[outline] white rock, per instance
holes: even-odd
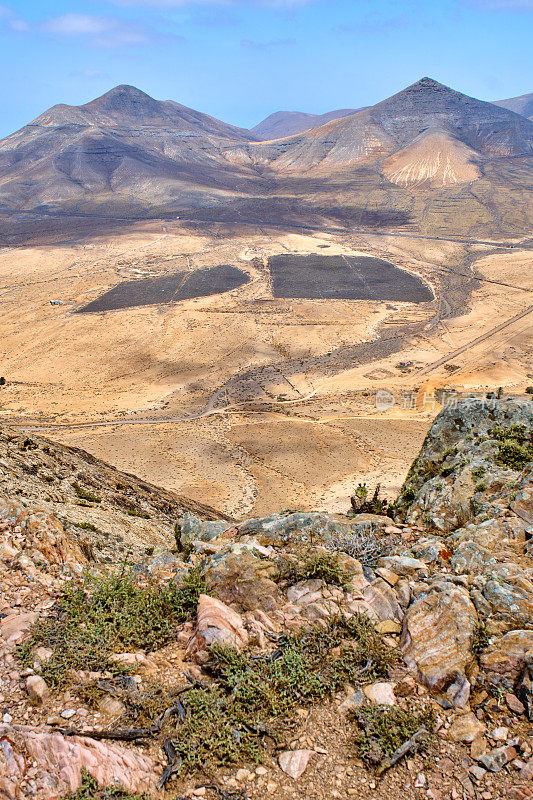
[[[380,682],[363,687],[363,692],[367,698],[373,703],[377,705],[394,706],[396,703],[396,698],[394,694],[394,683]]]
[[[26,680],[25,685],[26,691],[32,703],[37,704],[42,704],[49,694],[49,689],[44,679],[37,675],[31,675]]]
[[[308,765],[310,759],[315,751],[302,749],[304,750],[285,751],[280,754],[278,759],[280,767],[284,773],[295,780],[301,777]]]

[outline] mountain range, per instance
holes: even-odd
[[[533,93],[494,102],[497,105],[520,114],[530,119],[533,119]]]
[[[276,130],[276,119],[269,118],[251,131],[233,126],[171,101],[157,101],[133,86],[120,86],[82,106],[56,105],[17,132],[0,141],[0,209],[15,211],[24,209],[150,216],[183,212],[190,216],[254,221],[335,222],[380,225],[415,225],[418,229],[484,233],[519,231],[533,219],[533,121],[500,105],[476,100],[428,78],[424,78],[374,106],[351,113],[344,109],[342,117],[281,138],[261,142],[260,132]],[[306,126],[315,115],[304,115]]]
[[[314,114],[292,111],[281,111],[273,113],[250,130],[260,139],[267,140],[281,138],[302,132],[311,128],[320,126],[335,119],[353,115],[362,109],[340,109],[321,114]]]

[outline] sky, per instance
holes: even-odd
[[[533,0],[330,0],[15,0],[0,7],[0,70],[4,77],[0,87],[0,137],[14,131],[56,103],[82,104],[119,84],[132,84],[160,100],[171,99],[237,125],[251,127],[276,110],[294,110],[318,113],[340,108],[355,108],[376,103],[426,75],[463,92],[485,100],[506,98],[533,92]]]

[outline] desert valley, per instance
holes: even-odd
[[[454,393],[523,392],[531,382],[531,251],[533,122],[515,112],[469,98],[426,78],[378,105],[276,141],[258,141],[257,133],[240,130],[168,101],[162,104],[132,87],[119,87],[83,107],[56,106],[0,144],[2,371],[8,381],[1,394],[1,419],[84,448],[124,469],[237,516],[295,507],[343,510],[354,486],[362,479],[394,496],[444,397]],[[389,409],[376,408],[376,391],[391,392],[395,402]]]
[[[374,104],[317,114],[279,110],[248,130],[122,83],[84,105],[56,105],[0,141],[0,800],[327,800],[413,798],[420,800],[529,800],[533,799],[533,123],[532,94],[487,103],[425,77]],[[116,21],[72,13],[46,24],[57,34],[115,32]],[[35,29],[1,7],[0,24],[22,34]],[[136,24],[127,28],[128,42],[147,33]]]

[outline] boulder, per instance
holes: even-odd
[[[391,706],[396,705],[396,698],[394,692],[394,684],[387,682],[380,682],[369,685],[363,687],[363,693],[370,702],[376,705]]]
[[[176,535],[182,548],[185,548],[195,540],[206,542],[213,540],[233,526],[233,523],[221,521],[204,521],[187,511],[178,522]]]
[[[248,644],[248,634],[244,627],[243,621],[240,615],[219,600],[207,595],[200,595],[198,604],[196,628],[187,647],[186,656],[215,644],[219,644],[242,649]]]
[[[533,658],[533,630],[515,630],[507,633],[503,636],[490,644],[480,657],[480,666],[484,673],[487,681],[495,687],[504,689],[508,691],[513,691],[523,671],[527,661]]]
[[[242,609],[252,611],[258,608],[268,612],[277,609],[282,600],[281,592],[276,582],[272,579],[277,573],[277,568],[273,561],[258,557],[252,552],[235,553],[230,551],[225,551],[211,558],[211,562],[206,571],[206,580],[209,591],[226,603],[237,603]]]
[[[491,551],[472,541],[463,541],[457,547],[451,559],[451,564],[452,568],[456,574],[482,574],[488,569],[496,565],[496,560]]]
[[[433,588],[410,606],[404,618],[401,642],[401,648],[406,664],[419,680],[433,690],[439,692],[451,689],[450,702],[456,705],[466,702],[468,695],[464,690],[467,684],[465,672],[472,660],[471,648],[477,620],[476,611],[466,590],[452,584],[444,584],[443,587]]]
[[[378,566],[387,569],[401,577],[420,576],[426,576],[428,573],[428,567],[423,561],[405,556],[388,556],[378,559]]]
[[[45,732],[24,726],[0,725],[0,797],[4,800],[28,800],[36,798],[40,800],[54,800],[77,791],[81,784],[83,770],[92,775],[103,788],[123,788],[126,792],[156,794],[159,767],[156,762],[148,755],[118,745],[79,736],[65,737],[57,732]],[[32,774],[32,781],[25,780],[30,769]]]
[[[483,596],[489,604],[492,612],[501,622],[505,624],[508,630],[519,628],[530,622],[533,617],[533,583],[528,576],[517,564],[509,562],[499,565],[490,571],[488,578],[483,588]]]
[[[46,512],[25,508],[20,502],[10,499],[0,498],[0,527],[7,532],[7,544],[12,549],[17,549],[17,543],[12,539],[16,529],[22,534],[24,550],[35,550],[50,564],[85,563],[86,559],[75,537],[64,530],[60,521],[54,516]]]
[[[26,691],[31,702],[37,705],[41,704],[45,701],[49,694],[49,689],[44,679],[40,676],[36,675],[32,675],[27,678],[25,684]]]
[[[470,712],[457,717],[452,723],[448,731],[449,736],[453,741],[458,742],[471,743],[479,737],[485,732],[486,727],[482,722],[478,720],[474,713]]]

